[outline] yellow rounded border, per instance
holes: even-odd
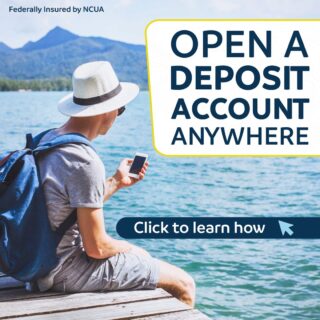
[[[277,154],[268,155],[270,154],[248,155],[230,154],[218,154],[214,155],[208,154],[184,154],[186,155],[178,154],[167,154],[163,153],[157,149],[155,142],[154,126],[153,121],[152,96],[150,76],[150,69],[148,49],[147,31],[150,26],[151,25],[156,22],[202,22],[206,21],[219,22],[246,22],[250,21],[255,22],[320,22],[320,19],[302,19],[295,18],[297,19],[264,18],[259,19],[255,18],[240,18],[236,19],[228,18],[206,19],[188,19],[178,18],[176,19],[172,18],[155,19],[150,21],[146,26],[144,32],[146,51],[147,72],[148,80],[148,86],[150,105],[150,111],[152,131],[152,143],[154,149],[159,155],[172,158],[173,157],[188,157],[195,158],[193,157],[208,158],[225,157],[236,158],[234,157],[243,158],[272,158],[276,157],[287,158],[292,158],[296,157],[301,158],[320,157],[320,154],[297,155],[291,154],[287,155]]]

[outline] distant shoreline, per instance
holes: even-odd
[[[41,79],[21,80],[17,80],[5,78],[0,78],[0,91],[17,91],[15,92],[24,91],[72,91],[72,83],[70,78],[62,78],[48,79]]]
[[[41,91],[46,92],[54,91],[58,92],[63,91],[72,91],[72,82],[70,78],[66,78],[60,77],[62,78],[46,79],[41,79],[19,80],[3,78],[0,78],[0,92],[37,92]],[[140,87],[141,91],[145,91],[148,89],[144,87]]]

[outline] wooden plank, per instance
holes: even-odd
[[[24,283],[7,276],[2,276],[0,279],[0,291],[1,289],[12,288],[23,287],[25,286]]]
[[[18,300],[22,300],[36,298],[48,297],[56,295],[63,295],[66,293],[60,292],[56,292],[52,291],[46,292],[29,292],[27,291],[23,288],[11,288],[13,289],[4,290],[0,290],[0,302]]]
[[[191,310],[161,314],[161,315],[148,316],[146,317],[140,317],[134,319],[138,320],[210,320],[210,318],[205,315],[198,310],[194,309]]]
[[[0,319],[11,317],[18,317],[36,314],[40,314],[70,310],[75,310],[85,308],[90,308],[137,301],[163,298],[166,297],[171,297],[169,293],[161,289],[154,290],[121,291],[99,293],[81,293],[69,294],[54,296],[42,297],[38,299],[29,299],[27,303],[23,300],[19,300],[0,302]]]
[[[43,314],[27,317],[15,318],[18,320],[59,320],[63,319],[72,320],[110,320],[131,319],[143,316],[155,315],[190,309],[187,305],[174,298],[164,298],[162,299],[148,300],[130,303],[107,306],[94,308],[77,310],[65,312],[60,312],[48,314]]]

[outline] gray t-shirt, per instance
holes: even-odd
[[[81,144],[67,144],[56,148],[40,156],[38,161],[40,174],[47,205],[49,220],[54,231],[71,213],[76,208],[82,207],[95,208],[102,208],[105,191],[105,171],[104,164],[94,150],[88,146]],[[77,222],[65,233],[57,248],[57,255],[59,258],[59,264],[47,275],[37,281],[40,290],[43,291],[50,289],[54,282],[55,275],[59,273],[63,264],[67,259],[84,250]],[[51,130],[41,139],[41,143],[48,141],[59,135],[55,130]]]

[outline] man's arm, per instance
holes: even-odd
[[[104,196],[104,202],[105,202],[115,193],[120,189],[119,186],[119,181],[113,176],[108,178],[107,178],[105,182],[106,190]]]
[[[133,247],[126,241],[118,240],[114,239],[107,234],[105,230],[105,226],[103,216],[103,212],[101,208],[77,208],[77,216],[79,228],[82,237],[84,248],[88,256],[98,259],[107,258],[121,252],[127,252]]]
[[[129,242],[121,240],[117,240],[108,235],[105,230],[103,211],[101,208],[87,208],[81,207],[77,209],[77,216],[80,233],[82,237],[84,248],[88,256],[97,259],[104,259],[116,255],[117,253],[124,252],[133,251],[139,254],[145,255],[149,255],[148,252],[141,248],[131,244]],[[115,174],[106,180],[106,188],[104,196],[104,201],[108,200],[115,192],[122,188],[131,186],[144,178],[149,163],[146,163],[139,174],[139,179],[134,179],[128,176],[130,167],[133,160],[131,159],[123,159],[121,162]]]
[[[84,248],[87,255],[93,258],[98,259],[104,259],[115,255],[119,253],[124,252],[132,251],[138,254],[150,256],[148,252],[141,248],[131,244],[127,241],[114,239],[106,233],[105,228],[102,209],[98,208],[77,208],[77,216],[80,233],[82,237]]]

